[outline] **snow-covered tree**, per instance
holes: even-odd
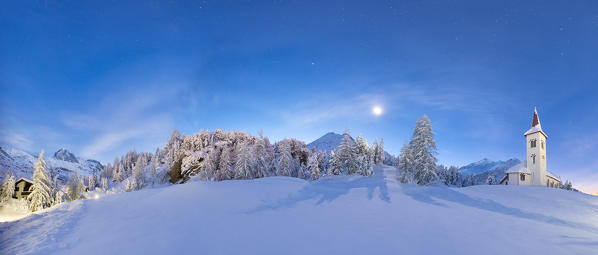
[[[278,175],[283,176],[291,176],[292,166],[292,161],[291,148],[290,148],[288,143],[282,142],[280,143],[279,144],[279,148],[278,171]]]
[[[462,185],[460,186],[464,187],[471,186],[475,185],[475,179],[473,175],[474,174],[470,174],[462,178]]]
[[[308,159],[308,160],[307,170],[311,176],[311,180],[315,180],[320,178],[320,170],[319,166],[318,157],[317,153],[311,153]]]
[[[89,176],[88,181],[88,187],[90,191],[93,191],[95,189],[96,185],[96,174],[94,173],[93,175]]]
[[[328,173],[329,167],[329,160],[328,155],[326,152],[322,151],[314,152],[316,154],[317,154],[318,165],[320,170],[320,175],[324,175]]]
[[[238,149],[237,160],[235,164],[235,179],[253,179],[254,175],[255,160],[252,153],[250,145],[246,143],[241,143]]]
[[[364,175],[368,171],[366,170],[369,166],[369,148],[366,141],[365,140],[362,135],[359,135],[355,143],[354,154],[354,159],[355,165],[354,172],[349,172],[349,174],[353,174],[356,173]]]
[[[231,179],[234,175],[231,165],[231,152],[229,148],[225,147],[222,150],[218,167],[218,170],[214,179],[218,181],[223,180],[227,180]]]
[[[382,138],[381,137],[380,142],[377,147],[378,150],[376,162],[380,165],[384,164],[385,160],[386,160],[385,156],[384,145],[384,139]]]
[[[125,181],[125,190],[126,192],[130,192],[136,190],[137,185],[134,178],[130,178]]]
[[[176,183],[180,181],[182,177],[181,166],[182,168],[182,158],[184,155],[182,148],[182,140],[178,131],[174,129],[164,149],[166,155],[168,170],[169,168],[168,174],[170,178],[170,183]]]
[[[76,171],[72,173],[67,181],[66,188],[66,197],[67,201],[71,201],[76,200],[81,198],[83,189],[83,180]]]
[[[2,183],[0,197],[0,204],[4,204],[5,203],[10,199],[11,199],[14,194],[15,186],[15,179],[13,174],[12,171],[8,170]]]
[[[133,184],[135,184],[132,189],[137,190],[142,189],[145,185],[144,167],[146,161],[144,156],[139,156],[141,157],[138,157],[136,162],[133,167],[132,174]]]
[[[434,155],[437,153],[436,145],[433,136],[434,135],[430,121],[431,120],[425,115],[417,121],[412,138],[409,145],[413,159],[412,165],[415,183],[422,185],[427,185],[437,180],[436,169],[436,159]]]
[[[487,178],[486,183],[488,185],[493,185],[497,184],[496,181],[496,177],[491,173],[490,173]]]
[[[117,180],[118,182],[122,182],[126,177],[124,166],[123,164],[119,164],[118,170],[117,173]]]
[[[102,178],[101,179],[101,186],[104,191],[107,191],[108,187],[108,178],[104,177]]]
[[[256,163],[255,168],[255,178],[259,178],[267,176],[270,174],[271,160],[267,152],[267,147],[270,144],[266,144],[266,140],[263,137],[261,130],[259,131],[260,137],[256,141],[253,147],[253,155],[254,153]]]
[[[331,175],[338,175],[342,174],[343,170],[342,165],[342,160],[334,150],[333,149],[330,153],[329,171],[328,174]]]
[[[414,183],[414,177],[413,158],[411,148],[409,144],[405,143],[402,148],[401,151],[398,164],[398,180],[403,183]]]
[[[569,190],[573,190],[572,184],[568,179],[565,183],[560,186],[561,189]]]
[[[35,168],[33,176],[33,180],[32,191],[28,197],[31,202],[30,205],[30,210],[35,211],[49,207],[54,204],[54,200],[55,194],[52,193],[56,190],[54,189],[52,180],[51,180],[48,172],[46,163],[44,159],[44,151],[42,150],[39,155],[38,160],[35,164]]]
[[[359,168],[356,157],[356,148],[355,144],[351,139],[347,130],[343,135],[341,143],[337,152],[336,153],[337,157],[341,160],[343,171],[349,174],[357,173],[359,170]]]

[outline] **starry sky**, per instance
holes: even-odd
[[[410,138],[415,121],[425,113],[430,117],[436,134],[439,163],[461,166],[485,158],[500,160],[525,157],[524,132],[531,127],[533,108],[537,106],[543,128],[548,135],[548,168],[587,193],[598,192],[598,70],[598,1],[526,1],[7,1],[0,10],[0,144],[34,153],[42,149],[52,152],[63,147],[81,156],[107,162],[129,150],[152,151],[163,145],[173,128],[189,134],[205,129],[243,130],[255,135],[260,129],[273,140],[293,137],[309,142],[330,131],[341,133],[347,128],[353,136],[362,134],[371,142],[376,138],[384,137],[387,152],[398,154],[403,143]],[[380,116],[371,113],[376,105],[384,110]]]

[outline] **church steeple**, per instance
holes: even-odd
[[[532,121],[532,127],[526,132],[525,132],[524,136],[529,136],[527,135],[533,134],[539,132],[547,138],[547,136],[543,131],[540,122],[536,107],[534,107],[534,113]]]
[[[534,127],[538,125],[540,125],[540,123],[536,107],[534,107],[534,112],[532,124],[532,127]]]

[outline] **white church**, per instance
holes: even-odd
[[[526,150],[527,152],[526,159],[519,164],[506,171],[506,176],[501,179],[500,184],[509,185],[527,185],[553,187],[560,187],[561,181],[559,177],[547,170],[546,142],[547,136],[542,129],[536,108],[534,111],[532,126],[524,135],[526,138]]]

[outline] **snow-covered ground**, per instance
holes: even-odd
[[[63,204],[14,222],[0,223],[0,246],[3,254],[305,254],[598,254],[598,197],[574,192],[540,187],[495,186],[475,186],[464,188],[428,187],[400,184],[394,180],[394,168],[384,168],[377,168],[374,177],[348,176],[325,177],[313,182],[285,177],[274,177],[244,181],[205,182],[200,181],[128,193],[121,193]]]

